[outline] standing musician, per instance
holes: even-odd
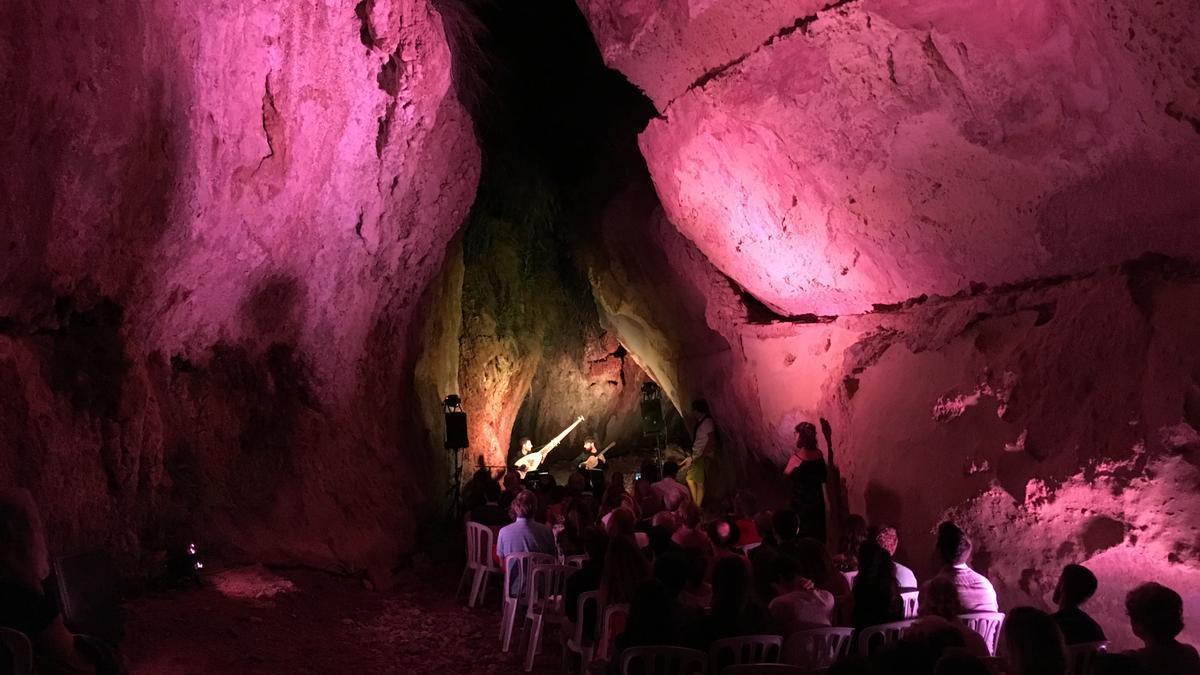
[[[718,445],[717,430],[706,400],[698,399],[692,403],[692,410],[697,417],[691,456],[685,462],[688,468],[686,481],[696,506],[702,506],[705,493],[706,474],[715,469],[714,463]]]
[[[604,474],[606,461],[596,446],[595,439],[589,436],[583,441],[583,451],[572,462],[586,473],[588,486],[594,492],[602,488],[604,484]]]

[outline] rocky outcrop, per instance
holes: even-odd
[[[579,1],[606,60],[652,97],[660,112],[639,139],[662,211],[646,195],[629,194],[612,207],[610,256],[592,261],[590,278],[607,323],[676,402],[702,395],[715,402],[730,452],[743,468],[774,472],[753,485],[761,496],[777,488],[797,420],[829,419],[841,484],[832,496],[838,506],[899,525],[908,562],[928,574],[931,528],[947,513],[963,519],[980,545],[977,564],[997,581],[1006,605],[1045,603],[1058,566],[1088,561],[1101,577],[1106,627],[1123,647],[1130,637],[1117,609],[1123,593],[1140,580],[1158,578],[1194,595],[1197,568],[1194,491],[1200,363],[1186,346],[1197,339],[1200,202],[1192,185],[1200,174],[1200,93],[1195,82],[1197,8],[1194,4],[1117,2],[915,3],[862,0],[828,5]],[[621,248],[620,234],[641,230],[654,244],[637,253]]]
[[[480,164],[470,123],[451,90],[450,55],[438,16],[424,0],[366,0],[356,7],[254,4],[83,7],[71,2],[13,3],[3,9],[3,67],[9,104],[2,107],[4,262],[0,267],[0,368],[6,383],[0,417],[0,479],[30,487],[41,503],[56,550],[105,545],[128,556],[190,535],[211,553],[383,573],[413,540],[414,518],[424,507],[431,463],[413,410],[415,347],[423,330],[422,298],[471,202]]]

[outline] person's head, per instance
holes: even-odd
[[[538,490],[545,492],[549,492],[557,483],[556,479],[549,473],[542,473],[538,480]]]
[[[753,494],[747,490],[739,490],[735,495],[733,502],[733,512],[737,517],[745,519],[753,519],[758,512],[757,500]]]
[[[1091,598],[1098,588],[1098,581],[1094,574],[1087,568],[1081,565],[1069,564],[1064,567],[1053,594],[1053,601],[1061,607],[1077,607]]]
[[[504,475],[503,482],[505,490],[510,491],[510,492],[519,490],[523,488],[520,477],[515,471],[509,471]]]
[[[632,511],[625,507],[619,507],[611,512],[607,524],[606,529],[610,538],[623,537],[633,540],[635,535],[636,518]]]
[[[740,613],[751,602],[752,592],[751,578],[749,565],[744,559],[734,556],[726,556],[719,559],[712,568],[712,615],[717,616],[727,612],[734,614]]]
[[[1133,632],[1139,639],[1148,644],[1171,642],[1184,629],[1182,597],[1172,589],[1154,582],[1149,582],[1136,587],[1127,594],[1125,604]]]
[[[664,478],[675,478],[679,470],[679,465],[673,461],[668,461],[663,464],[662,474]]]
[[[945,565],[955,565],[964,564],[969,561],[972,549],[972,544],[968,536],[954,522],[946,521],[938,525],[935,548],[939,562]]]
[[[533,445],[531,439],[527,437],[521,437],[518,443],[522,454],[527,454],[532,451]]]
[[[589,501],[580,499],[574,499],[569,504],[564,515],[564,525],[567,530],[574,533],[581,533],[588,528],[595,524],[596,516]]]
[[[849,590],[849,586],[844,576],[837,569],[832,558],[824,544],[812,538],[803,538],[796,541],[792,546],[792,552],[800,568],[801,575],[810,580],[819,588],[831,592],[836,598],[845,595]]]
[[[844,521],[840,554],[856,555],[859,548],[867,539],[867,522],[863,516],[856,514],[850,514]]]
[[[730,519],[723,518],[712,522],[708,525],[708,536],[719,551],[730,551],[735,547],[740,539],[740,527]]]
[[[604,531],[599,528],[594,526],[590,526],[583,530],[581,537],[583,545],[584,552],[593,563],[602,564],[605,558],[610,543],[610,539]]]
[[[701,512],[698,506],[690,500],[686,500],[680,504],[677,510],[677,518],[679,522],[691,529],[695,529],[700,524],[701,516]]]
[[[771,585],[776,594],[781,595],[801,590],[806,587],[806,581],[812,581],[803,575],[803,571],[798,561],[790,556],[780,555],[771,561],[769,572],[771,580]]]
[[[520,518],[532,518],[538,507],[538,501],[535,494],[527,490],[523,490],[515,496],[509,509],[511,517],[515,519]]]
[[[502,490],[500,484],[495,481],[488,481],[484,486],[483,491],[486,502],[492,504],[498,502],[502,494]]]
[[[585,490],[587,483],[585,475],[579,472],[575,472],[568,477],[567,484],[568,495],[577,496]]]
[[[661,476],[658,465],[652,460],[648,460],[643,462],[640,468],[641,480],[651,484],[658,481]]]
[[[708,402],[704,399],[697,399],[692,402],[691,409],[696,415],[703,417],[711,414]]]
[[[858,572],[854,580],[855,588],[861,584],[877,587],[883,587],[896,586],[895,593],[900,594],[895,578],[895,567],[891,557],[885,549],[872,541],[865,541],[858,547],[857,556],[859,565]]]
[[[801,422],[795,426],[795,432],[797,435],[796,447],[803,450],[818,450],[817,439],[817,431],[815,425],[809,422]]]
[[[894,557],[898,546],[898,534],[896,529],[890,526],[884,525],[878,527],[875,532],[874,541],[890,555]]]
[[[593,453],[597,451],[595,439],[591,437],[586,437],[583,442],[583,447],[587,452]]]
[[[955,621],[957,616],[963,613],[963,608],[960,601],[957,588],[949,578],[938,576],[928,581],[923,590],[918,611],[921,616],[936,616]]]
[[[36,504],[28,491],[23,489],[0,489],[0,580],[39,588],[41,583],[49,574],[49,556],[44,532]]]
[[[606,604],[623,603],[629,602],[633,599],[632,594],[637,585],[649,576],[647,562],[638,549],[632,537],[614,536],[610,534],[608,540],[608,547],[604,557],[604,565],[601,577],[600,590]]]
[[[1065,675],[1069,662],[1065,640],[1054,618],[1042,611],[1032,607],[1017,607],[1008,612],[1000,632],[1000,649],[1009,663],[1011,675]]]
[[[765,542],[770,542],[776,539],[773,526],[774,512],[770,510],[759,511],[752,520],[755,524],[755,528]]]
[[[623,503],[622,496],[623,492],[610,490],[605,493],[603,500],[603,506],[605,512],[613,511],[621,507]]]
[[[799,532],[799,520],[796,513],[789,509],[781,509],[774,512],[772,519],[772,531],[779,542],[788,542],[796,539]]]

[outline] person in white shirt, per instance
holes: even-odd
[[[663,478],[651,486],[661,499],[666,511],[675,511],[686,500],[691,500],[691,494],[688,488],[677,481],[676,476],[679,469],[678,464],[673,461],[667,461],[663,466]]]
[[[799,630],[832,626],[832,617],[836,599],[830,592],[816,588],[812,581],[800,575],[799,564],[789,556],[780,556],[772,563],[771,570],[773,578],[771,585],[778,595],[769,603],[768,610],[774,631],[783,635],[790,635]]]
[[[996,593],[992,584],[987,578],[971,569],[968,565],[972,549],[972,543],[965,533],[952,522],[947,521],[939,525],[936,540],[936,551],[938,558],[943,564],[942,570],[936,575],[935,579],[947,579],[955,586],[963,613],[999,611]],[[919,603],[923,604],[928,593],[930,582],[926,582],[920,589]]]
[[[694,433],[694,439],[686,481],[693,501],[699,506],[703,506],[705,491],[706,475],[715,469],[713,464],[717,443],[717,436],[715,424],[706,401],[700,398],[692,403],[692,410],[698,417]]]
[[[886,525],[877,527],[874,538],[877,544],[892,556],[895,572],[896,581],[902,592],[915,590],[919,588],[917,580],[913,571],[895,560],[895,554],[898,547],[898,534],[895,528]]]

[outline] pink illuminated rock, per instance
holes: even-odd
[[[31,488],[40,501],[57,550],[103,545],[128,555],[192,532],[204,550],[272,562],[296,562],[386,575],[398,552],[411,545],[416,515],[440,486],[420,429],[412,376],[422,296],[472,201],[480,163],[470,123],[451,88],[450,54],[439,17],[424,0],[369,0],[359,5],[266,5],[250,2],[93,6],[64,2],[7,5],[0,20],[7,101],[2,110],[4,260],[0,270],[0,368],[6,384],[0,416],[0,476]]]
[[[996,284],[1086,271],[1152,251],[1200,257],[1200,193],[1193,188],[1200,173],[1200,98],[1192,81],[1194,64],[1200,61],[1198,5],[1177,0],[1142,11],[1136,3],[1118,4],[1105,15],[1089,3],[1032,1],[1017,4],[864,2],[821,13],[813,23],[774,41],[677,98],[643,133],[640,144],[669,218],[717,267],[781,315],[853,313],[923,294],[953,294],[975,283]],[[658,63],[648,57],[625,70],[631,76]],[[615,49],[608,32],[597,35],[604,48]]]

